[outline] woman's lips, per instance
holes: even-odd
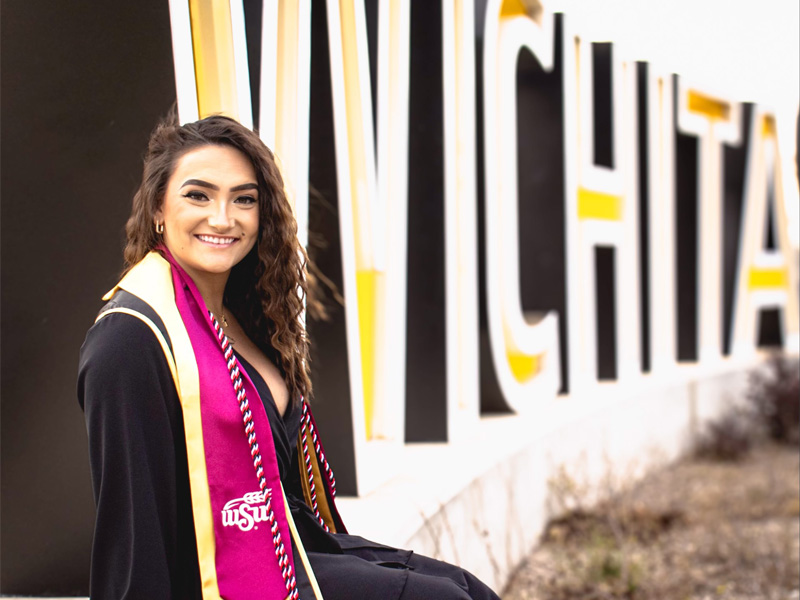
[[[239,240],[235,237],[224,236],[220,236],[206,235],[201,234],[194,236],[199,240],[204,243],[220,247],[229,246]]]

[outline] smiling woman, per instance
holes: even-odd
[[[217,282],[217,297],[221,300],[228,274],[233,267],[240,262],[255,245],[258,228],[258,187],[252,163],[239,150],[224,146],[206,146],[187,153],[179,160],[167,186],[162,207],[156,213],[156,228],[163,227],[163,241],[178,262],[197,282]]]
[[[297,227],[272,155],[255,133],[225,117],[211,117],[188,125],[161,124],[152,135],[139,188],[127,226],[126,273],[107,299],[81,350],[78,392],[86,417],[97,514],[91,568],[91,598],[316,599],[498,599],[491,590],[463,569],[348,534],[336,509],[334,474],[327,462],[309,406],[308,341],[301,316],[306,289],[306,255],[297,238]]]

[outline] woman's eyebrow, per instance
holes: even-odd
[[[230,189],[231,192],[254,189],[257,190],[259,186],[255,183],[246,183],[244,184],[238,185],[231,188]]]
[[[182,184],[181,188],[192,185],[206,188],[217,191],[220,189],[217,185],[198,179],[189,179]],[[230,192],[234,192],[246,190],[258,190],[258,186],[257,183],[244,183],[230,188]]]
[[[189,179],[182,184],[181,188],[191,185],[202,187],[214,190],[219,190],[219,187],[215,185],[205,181],[197,179]]]

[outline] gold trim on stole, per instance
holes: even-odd
[[[172,344],[175,367],[173,374],[183,413],[187,452],[188,467],[200,572],[204,600],[220,600],[215,561],[215,543],[212,512],[206,467],[200,404],[199,376],[195,357],[189,336],[176,305],[170,264],[156,252],[150,252],[144,259],[128,272],[120,282],[103,299],[109,299],[117,289],[121,288],[137,296],[151,306],[163,321]],[[168,348],[162,345],[168,356]]]
[[[292,537],[295,541],[296,548],[309,580],[311,586],[317,600],[324,600],[308,558],[295,525],[282,483],[281,484],[281,489],[287,521],[289,526]]]
[[[298,446],[297,450],[301,485],[306,504],[310,507],[312,506],[312,494],[305,465],[302,449],[304,443],[307,445],[309,454],[310,464],[312,471],[314,481],[318,491],[316,499],[318,508],[320,515],[325,523],[333,533],[337,533],[332,511],[327,500],[326,485],[322,475],[312,437],[307,428],[305,432],[305,440],[302,429],[298,436]]]
[[[155,323],[143,314],[133,309],[122,307],[116,307],[103,312],[95,319],[95,323],[110,314],[117,313],[127,314],[135,317],[144,322],[152,330],[164,352],[173,380],[177,381],[177,371],[174,359],[168,343]]]

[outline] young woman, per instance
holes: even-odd
[[[297,242],[297,228],[274,157],[254,133],[231,119],[217,116],[186,125],[162,124],[153,132],[145,159],[143,176],[127,226],[126,270],[87,336],[80,357],[78,395],[86,417],[97,515],[91,569],[91,598],[190,599],[194,598],[335,600],[340,599],[497,599],[496,594],[469,573],[457,567],[347,534],[334,505],[335,483],[309,409],[308,341],[301,317],[306,289],[305,253]]]

